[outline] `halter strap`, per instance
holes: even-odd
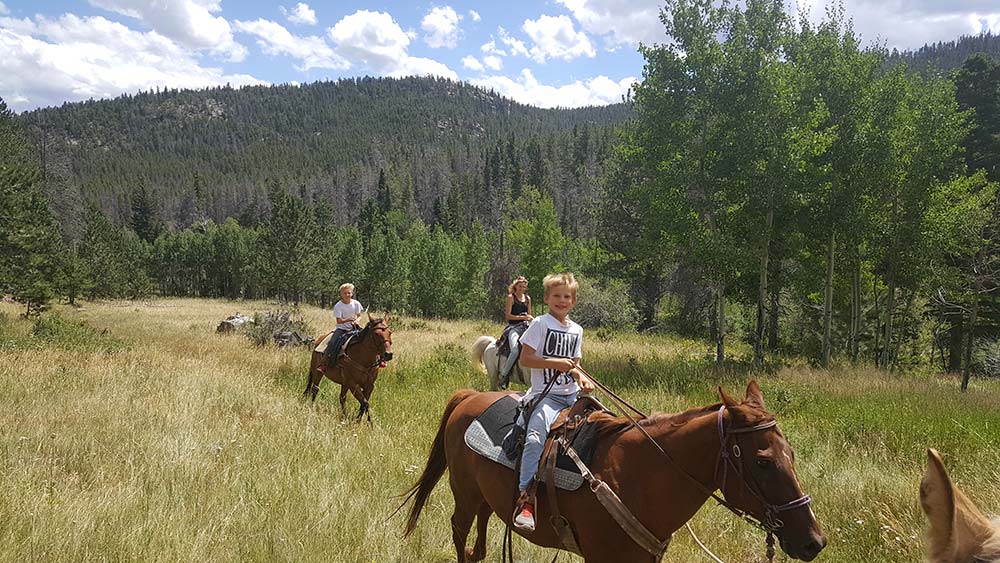
[[[774,419],[752,426],[731,429],[727,429],[724,422],[724,412],[727,408],[724,403],[718,410],[717,419],[717,425],[720,441],[720,454],[717,462],[716,473],[718,474],[720,464],[722,469],[720,489],[724,495],[728,467],[732,466],[735,472],[741,477],[745,489],[751,493],[764,506],[765,516],[760,520],[759,525],[770,532],[782,528],[784,523],[777,518],[778,514],[811,504],[811,497],[807,494],[788,502],[776,505],[768,502],[755,483],[746,479],[733,461],[728,446],[729,439],[734,435],[750,433],[775,427],[778,423]],[[740,458],[741,454],[738,444],[733,444],[733,455]]]

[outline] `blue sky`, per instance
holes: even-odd
[[[92,98],[104,98],[151,88],[298,82],[362,75],[396,76],[433,74],[466,81],[494,89],[521,102],[545,107],[595,105],[617,102],[642,72],[643,59],[637,52],[638,42],[653,43],[666,40],[657,16],[661,0],[571,0],[476,2],[465,1],[419,2],[276,2],[221,0],[0,0],[0,96],[16,111]],[[977,0],[845,0],[845,6],[864,41],[882,40],[891,47],[910,48],[987,29],[1000,31],[1000,2]],[[824,4],[818,2],[804,7],[814,20],[820,19]]]

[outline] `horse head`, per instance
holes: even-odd
[[[928,449],[928,465],[920,485],[920,498],[922,507],[930,522],[930,554],[932,563],[949,563],[1000,562],[1000,524],[990,522],[970,499],[952,483],[938,453],[933,449]]]
[[[826,545],[826,540],[809,505],[811,498],[801,490],[794,468],[794,452],[776,423],[773,415],[766,410],[761,392],[755,381],[751,381],[747,387],[745,399],[739,403],[719,387],[722,404],[718,412],[717,423],[721,444],[721,452],[715,475],[720,489],[728,502],[752,516],[778,537],[782,550],[792,558],[807,561],[813,560]],[[727,410],[729,414],[728,421],[725,416]]]
[[[376,349],[380,351],[379,356],[382,361],[388,361],[392,359],[393,355],[391,348],[392,346],[392,330],[388,323],[390,318],[387,314],[385,318],[370,318],[363,332],[370,334],[375,343]]]

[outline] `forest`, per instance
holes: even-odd
[[[541,295],[540,279],[548,272],[573,269],[583,280],[577,317],[585,327],[668,332],[714,341],[716,363],[738,361],[760,366],[799,356],[825,368],[835,362],[867,363],[892,370],[924,366],[971,375],[1000,374],[1000,308],[997,303],[1000,157],[1000,75],[995,36],[982,35],[902,54],[859,42],[844,14],[834,9],[818,24],[793,19],[773,0],[720,8],[701,0],[669,0],[663,20],[672,43],[642,47],[646,66],[629,99],[608,107],[546,110],[525,106],[469,85],[433,78],[361,78],[292,86],[153,91],[14,114],[0,101],[0,290],[22,304],[27,315],[38,313],[53,299],[143,298],[155,295],[284,300],[329,305],[342,281],[356,283],[360,300],[373,308],[436,318],[498,318],[506,285],[516,273],[529,277],[529,294]],[[734,341],[750,352],[732,356]]]

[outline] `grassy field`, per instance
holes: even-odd
[[[214,326],[228,314],[275,308],[273,304],[194,300],[158,300],[147,302],[88,303],[83,310],[56,309],[65,321],[84,320],[95,332],[66,323],[43,323],[35,330],[12,304],[1,304],[0,345],[0,562],[62,561],[225,562],[281,561],[365,563],[454,561],[448,519],[453,501],[445,481],[436,490],[413,537],[401,540],[402,518],[387,519],[422,468],[445,401],[457,387],[485,387],[486,379],[467,358],[467,349],[478,335],[499,332],[495,324],[399,319],[393,322],[395,361],[380,376],[372,402],[375,427],[342,421],[336,402],[338,387],[325,381],[315,406],[301,400],[308,360],[307,352],[250,347],[244,337],[215,335]],[[1000,382],[974,381],[968,393],[959,393],[957,380],[842,368],[828,373],[801,366],[759,376],[765,398],[797,452],[797,470],[830,543],[819,562],[919,562],[924,528],[917,491],[928,445],[940,449],[954,478],[987,512],[1000,513]],[[648,410],[673,411],[714,402],[713,385],[720,383],[741,396],[749,374],[743,369],[714,370],[705,359],[708,344],[658,336],[616,335],[602,341],[589,332],[583,365],[635,404]],[[706,504],[692,525],[718,555],[728,562],[764,561],[763,537],[719,507]],[[664,560],[672,562],[709,561],[681,531]],[[521,561],[548,562],[553,554],[518,540],[514,552]],[[330,328],[330,313],[307,307],[304,314],[314,328]],[[493,520],[489,561],[498,561],[502,527]]]

